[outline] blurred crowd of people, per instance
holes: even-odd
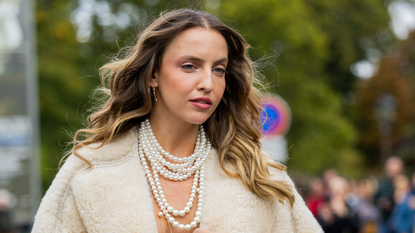
[[[322,227],[325,233],[415,233],[414,225],[415,211],[415,172],[410,178],[404,175],[404,165],[402,160],[398,157],[390,157],[385,163],[384,174],[378,179],[371,177],[356,181],[347,179],[341,176],[334,170],[329,170],[324,173],[322,177],[313,178],[310,184],[310,192],[306,198],[307,205]]]

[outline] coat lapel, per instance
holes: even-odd
[[[227,176],[221,168],[216,151],[214,149],[206,161],[205,170],[205,176],[204,205],[200,227],[203,229],[220,233],[221,232],[271,232],[272,224],[272,219],[275,203],[271,200],[265,200],[252,193],[244,184],[241,180]]]

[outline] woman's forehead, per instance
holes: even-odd
[[[227,44],[225,38],[216,30],[199,27],[195,27],[186,30],[176,36],[171,42],[167,48],[165,52],[165,56],[173,56],[177,57],[190,56],[206,60],[207,59],[217,60],[220,59],[227,58],[228,50]]]

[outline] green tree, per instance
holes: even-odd
[[[357,103],[354,108],[354,113],[360,136],[358,146],[366,155],[366,163],[373,163],[374,161],[379,165],[380,147],[380,136],[379,129],[374,110],[378,97],[382,94],[387,93],[393,95],[397,101],[397,107],[396,118],[392,124],[391,138],[393,146],[393,153],[404,158],[407,165],[415,165],[415,147],[413,146],[415,141],[415,108],[413,107],[415,100],[415,74],[413,65],[415,61],[415,48],[414,44],[415,38],[415,34],[413,31],[407,40],[396,45],[392,52],[383,58],[380,63],[376,75],[368,80],[362,80],[358,90]]]
[[[260,2],[244,1],[226,1],[220,9],[221,16],[237,21],[236,27],[245,35],[252,46],[251,56],[255,59],[273,51],[277,52],[279,56],[275,66],[277,70],[268,70],[264,72],[267,79],[278,86],[273,90],[286,99],[292,110],[293,120],[291,129],[287,136],[290,147],[289,153],[291,158],[288,162],[289,168],[316,174],[330,167],[334,167],[347,174],[353,175],[350,167],[358,167],[360,160],[359,152],[355,148],[357,133],[348,117],[344,116],[344,106],[341,99],[341,93],[353,90],[354,76],[352,77],[349,68],[351,64],[364,56],[364,51],[359,45],[360,38],[375,37],[378,28],[387,28],[388,16],[387,11],[383,3],[372,1],[357,2],[343,1],[279,1],[264,0]],[[358,22],[364,17],[368,19],[377,18],[366,25]],[[336,85],[341,82],[345,87]],[[371,11],[364,11],[368,7]]]
[[[304,1],[311,9],[314,21],[328,38],[327,42],[329,47],[328,56],[328,60],[325,64],[324,70],[329,79],[329,83],[333,89],[341,93],[354,92],[355,90],[356,77],[351,73],[350,68],[353,63],[360,60],[367,59],[369,50],[383,52],[389,49],[393,41],[393,37],[389,28],[389,24],[390,18],[387,11],[388,1],[368,0],[362,1],[356,0],[342,1],[318,0]]]
[[[80,45],[75,36],[75,32],[73,26],[68,17],[72,8],[68,6],[67,1],[57,0],[59,1],[40,1],[37,5],[38,57],[40,97],[41,131],[41,148],[42,168],[43,186],[47,188],[57,171],[58,163],[64,153],[65,145],[70,139],[67,134],[77,128],[81,127],[77,111],[81,102],[86,100],[91,89],[89,81],[82,77],[82,73],[79,65],[79,54],[78,52]]]

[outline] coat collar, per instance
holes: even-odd
[[[89,161],[100,161],[117,160],[121,159],[125,156],[134,148],[134,144],[138,143],[138,127],[133,127],[123,135],[119,137],[114,139],[108,144],[101,147],[97,149],[96,148],[100,146],[100,143],[94,143],[88,146],[89,147],[84,147],[78,150],[78,153]]]

